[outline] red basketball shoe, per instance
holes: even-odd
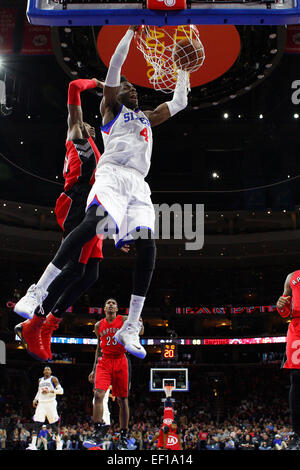
[[[41,337],[43,346],[47,354],[49,359],[52,359],[51,344],[51,339],[53,331],[57,329],[62,319],[56,317],[50,313],[47,316],[45,321],[42,326],[41,331]]]
[[[43,345],[41,337],[41,327],[45,320],[41,317],[34,315],[32,319],[29,319],[15,326],[14,330],[22,342],[29,354],[36,359],[42,361],[48,361],[48,355]]]

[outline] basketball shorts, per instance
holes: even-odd
[[[137,171],[133,169],[112,164],[107,163],[96,170],[95,182],[88,196],[87,205],[87,209],[94,204],[101,206],[101,209],[108,214],[108,228],[107,233],[112,234],[117,248],[121,248],[124,244],[133,242],[138,234],[138,230],[142,228],[146,228],[151,230],[154,235],[155,231],[155,211],[151,199],[151,192],[149,186],[144,179]]]
[[[36,410],[34,415],[33,420],[37,422],[45,422],[46,417],[50,425],[51,424],[56,422],[60,419],[59,418],[57,411],[57,401],[52,402],[39,402],[36,408]]]
[[[286,361],[283,368],[294,369],[300,369],[300,319],[296,318],[298,319],[293,319],[289,325],[287,334],[286,343]]]
[[[57,200],[55,208],[55,212],[58,223],[63,230],[63,234],[64,238],[75,228],[81,223],[85,215],[86,202],[88,194],[88,191],[79,191],[75,189],[71,189],[62,193]],[[102,248],[103,242],[103,236],[96,236],[91,240],[85,244],[81,251],[79,259],[80,263],[86,264],[90,258],[103,258]]]
[[[128,357],[124,354],[116,356],[117,355],[104,355],[99,358],[96,369],[95,381],[94,388],[107,391],[107,390],[111,384],[112,388],[111,392],[113,396],[123,398],[128,397],[130,385],[130,363]]]

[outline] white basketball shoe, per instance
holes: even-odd
[[[27,446],[26,450],[37,450],[37,447],[32,443],[30,443],[28,447]]]
[[[140,322],[132,323],[126,320],[120,330],[118,330],[114,336],[114,339],[125,347],[126,351],[139,358],[142,359],[147,355],[146,351],[140,343],[139,337],[139,333],[141,326]]]
[[[34,284],[29,287],[26,294],[15,304],[14,308],[14,312],[24,318],[28,319],[32,318],[37,307],[41,306],[43,301],[47,296],[48,292],[40,288]]]

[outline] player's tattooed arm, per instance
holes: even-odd
[[[100,322],[97,322],[94,326],[94,332],[97,338],[97,345],[95,353],[95,358],[92,372],[89,374],[88,378],[89,382],[93,383],[94,381],[95,374],[97,363],[99,357],[101,352],[100,345],[99,335],[98,331],[99,325]]]
[[[38,403],[39,394],[39,390],[40,378],[38,381],[38,390],[35,397],[33,401],[33,407],[36,408]]]
[[[171,117],[171,116],[168,105],[166,103],[162,103],[162,104],[152,111],[144,111],[144,113],[150,121],[151,127],[154,127],[164,122]]]

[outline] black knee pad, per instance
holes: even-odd
[[[84,275],[86,267],[86,265],[77,261],[73,260],[71,260],[66,264],[62,270],[61,276],[62,274],[66,280],[68,278],[70,283],[73,283],[81,279]]]
[[[108,222],[108,213],[102,208],[104,207],[94,204],[87,210],[84,218],[82,223],[81,223],[83,230],[96,234],[103,233],[107,231],[106,227]],[[103,230],[99,230],[99,225],[101,222],[103,226]]]
[[[141,237],[136,239],[135,243],[137,254],[137,268],[141,267],[146,270],[154,270],[156,257],[156,244],[151,231],[149,230],[143,232]],[[148,235],[148,238],[145,237]]]
[[[151,281],[152,275],[155,267],[156,253],[156,247],[155,242],[153,238],[138,238],[135,243],[137,253],[135,269],[133,273],[133,294],[141,296],[146,297]]]
[[[39,432],[41,429],[44,423],[42,422],[35,421],[34,424],[34,425],[33,429],[38,436]]]
[[[56,422],[51,424],[50,425],[52,429],[53,433],[57,434],[58,430],[58,423]]]

